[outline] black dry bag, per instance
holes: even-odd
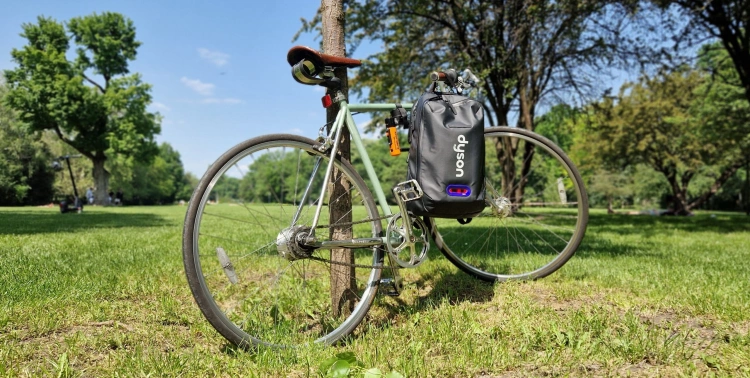
[[[485,206],[485,191],[484,168],[485,152],[483,107],[477,101],[458,95],[445,93],[427,92],[420,97],[412,111],[412,121],[409,134],[410,147],[408,161],[408,180],[415,179],[424,191],[422,197],[406,203],[407,209],[415,215],[444,218],[471,218],[481,213]]]

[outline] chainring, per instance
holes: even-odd
[[[390,218],[386,231],[387,238],[386,249],[391,259],[403,268],[410,268],[418,266],[427,259],[427,255],[429,248],[428,228],[422,219],[417,217],[407,216],[411,221],[411,240],[407,240],[405,225],[405,218],[399,213]],[[400,242],[396,247],[393,241]],[[421,250],[419,246],[421,243]]]

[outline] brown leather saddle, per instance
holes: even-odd
[[[361,60],[343,57],[339,57],[321,53],[318,51],[306,46],[294,46],[289,51],[287,55],[287,61],[292,67],[303,59],[311,62],[320,69],[324,67],[342,67],[353,68],[358,67],[362,64]]]

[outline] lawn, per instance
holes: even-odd
[[[339,346],[277,351],[264,349],[250,352],[234,348],[212,329],[193,301],[184,276],[181,253],[181,233],[185,207],[87,208],[83,214],[60,214],[55,208],[0,208],[0,376],[318,376],[321,361],[351,351],[361,366],[354,376],[369,368],[398,372],[407,377],[616,376],[750,375],[750,216],[724,213],[703,213],[687,218],[614,215],[592,210],[588,232],[578,253],[559,271],[540,281],[491,285],[468,277],[435,251],[420,268],[403,271],[406,287],[400,298],[378,297],[354,336]]]

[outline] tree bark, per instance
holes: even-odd
[[[343,0],[321,0],[323,52],[330,55],[342,57],[346,57],[345,44],[345,33]],[[334,316],[344,315],[354,308],[356,297],[356,280],[354,267],[340,264],[331,264],[331,307]],[[350,183],[342,180],[343,174],[335,169],[329,187],[330,198],[329,203],[329,210],[330,224],[343,223],[348,223],[352,221]],[[352,249],[331,249],[331,261],[347,264],[354,264],[354,255]],[[341,227],[331,227],[330,232],[331,240],[352,239],[352,227],[348,225]],[[348,160],[350,156],[350,138],[348,130],[343,129],[339,150],[341,157]],[[348,96],[347,70],[342,67],[335,70],[336,77],[340,79],[342,84],[341,92]],[[332,124],[339,110],[339,105],[335,104],[327,109],[327,122]]]
[[[94,203],[97,205],[108,205],[108,198],[109,178],[110,174],[105,168],[104,163],[105,165],[106,158],[95,157],[91,159],[93,164],[93,176],[95,184],[94,199]]]
[[[690,213],[687,202],[687,183],[682,187],[680,187],[680,183],[678,182],[676,173],[674,168],[666,174],[667,181],[672,189],[672,205],[670,210],[673,215],[689,215]]]

